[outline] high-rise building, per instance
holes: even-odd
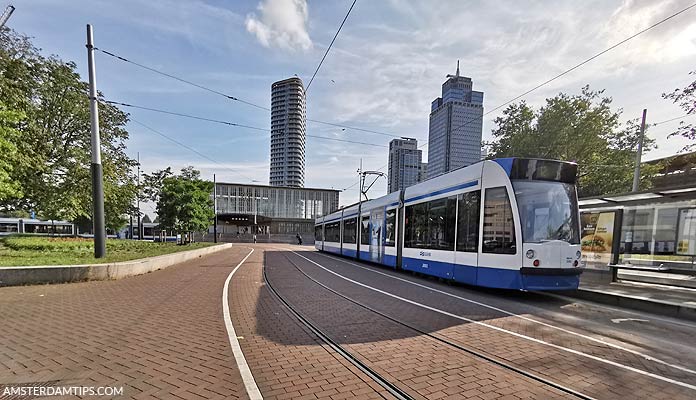
[[[306,131],[306,105],[304,88],[301,80],[298,76],[273,83],[271,87],[271,147],[270,170],[270,186],[296,187],[300,188],[304,186],[304,178]]]
[[[456,75],[447,75],[448,79],[442,86],[442,96],[435,99],[431,104],[429,127],[428,179],[445,173],[481,161],[481,148],[483,117],[483,92],[472,91],[473,83],[471,78],[460,76],[458,61]]]
[[[421,162],[419,168],[419,173],[418,182],[422,182],[426,180],[427,180],[428,163],[426,162]]]
[[[419,182],[419,172],[421,167],[422,151],[418,149],[417,140],[412,138],[403,138],[399,139],[394,139],[390,142],[389,147],[388,180],[388,194],[415,184]]]

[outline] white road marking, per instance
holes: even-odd
[[[416,306],[444,315],[457,319],[482,326],[517,337],[563,351],[617,367],[666,382],[687,388],[696,391],[696,386],[642,370],[609,360],[551,343],[502,328],[482,322],[474,320],[413,301],[354,280],[339,274],[302,255],[290,250],[294,254],[316,265],[326,271],[342,279],[382,294]]]
[[[641,322],[649,322],[649,320],[644,319],[626,318],[618,318],[614,319],[611,319],[612,322],[616,324],[618,324],[622,322],[634,321]]]
[[[223,314],[230,344],[241,376],[243,380],[246,391],[251,400],[262,400],[263,398],[259,390],[252,374],[239,344],[235,330],[231,320],[228,299],[229,284],[233,275],[254,251],[253,247],[249,252],[230,273],[225,281],[222,296]]]
[[[535,292],[544,296],[553,297],[561,300],[575,303],[588,305],[593,307],[602,308],[613,311],[626,314],[642,316],[649,316],[645,313],[617,308],[592,301],[579,299],[557,294],[558,293],[544,292]],[[684,320],[668,319],[668,318],[649,315],[650,319],[676,325],[680,325],[691,328],[696,328],[696,324],[691,323]]]
[[[349,264],[368,271],[401,281],[438,293],[454,298],[484,307],[515,317],[535,323],[573,335],[598,343],[636,355],[650,361],[665,365],[678,370],[693,374],[696,374],[696,371],[682,366],[673,364],[635,350],[631,349],[609,342],[560,327],[541,321],[515,313],[493,306],[463,297],[425,285],[368,268],[352,262],[344,260],[328,255],[322,253],[318,253],[322,256]]]

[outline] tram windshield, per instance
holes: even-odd
[[[514,189],[521,220],[523,241],[540,243],[546,241],[559,240],[574,244],[579,244],[579,215],[576,191],[573,184],[560,182],[525,180],[513,180],[512,184]]]

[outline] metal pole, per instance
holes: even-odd
[[[640,178],[640,170],[642,150],[645,128],[647,109],[643,109],[642,121],[640,131],[640,135],[638,145],[635,166],[632,189],[632,192],[636,192],[639,188]]]
[[[0,18],[0,27],[4,27],[7,21],[11,16],[15,10],[15,7],[12,5],[8,5]]]
[[[213,177],[214,183],[213,193],[214,201],[214,243],[218,243],[217,225],[218,221],[217,214],[217,201],[216,180],[216,176],[214,173]]]
[[[101,161],[99,125],[97,97],[92,25],[87,24],[87,46],[88,52],[89,90],[91,126],[91,170],[92,180],[93,214],[94,252],[95,258],[103,258],[106,254],[106,236],[104,212],[103,174]]]
[[[137,184],[138,188],[137,205],[137,211],[138,233],[138,240],[143,240],[143,236],[144,230],[142,224],[141,212],[140,207],[140,169],[139,152],[137,152]]]
[[[358,224],[356,225],[357,231],[357,247],[358,249],[357,254],[357,258],[360,259],[360,248],[362,240],[362,181],[361,177],[362,169],[362,157],[360,160],[360,167],[358,171],[359,198],[358,207]]]

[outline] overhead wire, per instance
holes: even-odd
[[[474,121],[482,120],[487,115],[539,89],[544,86],[569,73],[610,51],[646,32],[689,10],[696,7],[696,3],[694,3],[672,14],[649,26],[628,37],[601,51],[547,80],[484,113],[479,117],[472,118],[466,121],[462,124],[452,129],[451,132],[456,131]],[[354,187],[358,183],[355,183],[343,189],[344,191]],[[420,148],[426,146],[429,142],[427,141],[418,147]],[[388,166],[387,164],[377,170],[381,170]],[[670,121],[662,121],[662,123]]]
[[[224,93],[220,91],[194,82],[169,73],[164,72],[155,68],[136,62],[114,53],[100,48],[94,48],[98,51],[109,56],[152,72],[178,81],[195,87],[208,92],[219,95],[229,100],[236,101],[266,111],[271,111],[270,108]],[[400,137],[399,135],[368,129],[356,127],[349,125],[330,122],[309,118],[305,119],[310,122],[347,129],[397,138]]]
[[[130,116],[129,120],[164,138],[196,154],[200,157],[204,159],[214,163],[220,166],[221,168],[232,171],[250,181],[255,181],[251,178],[242,173],[237,169],[229,167],[214,159],[202,153],[194,148],[183,143],[135,119]]]
[[[101,100],[102,102],[114,105],[119,105],[125,107],[140,109],[164,114],[210,122],[224,125],[256,130],[266,132],[270,132],[270,129],[246,125],[233,122],[209,118],[188,114],[148,107],[110,100]],[[305,134],[306,137],[310,137],[325,140],[335,141],[356,144],[366,145],[376,147],[381,147],[385,148],[389,146],[372,143],[335,138],[316,135]]]
[[[332,47],[347,19],[356,3],[357,0],[354,0],[346,14],[337,31],[333,38],[328,47],[310,80],[305,90],[305,94],[309,89],[324,61]]]
[[[687,117],[696,115],[696,114],[684,114],[684,115],[661,121],[656,123],[650,124],[652,126],[656,126],[667,123]]]

